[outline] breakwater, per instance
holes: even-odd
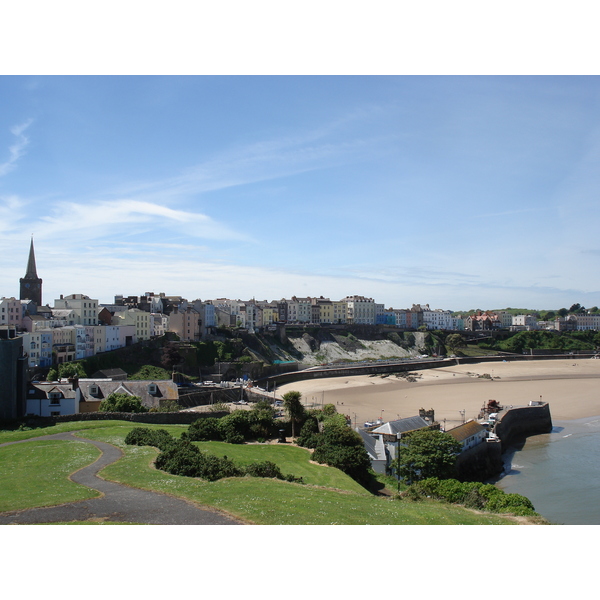
[[[549,403],[536,403],[535,405],[529,406],[515,407],[502,411],[498,415],[498,420],[493,430],[501,441],[503,452],[514,442],[529,436],[551,432],[552,428],[552,422]]]
[[[502,473],[504,469],[503,453],[516,441],[520,441],[529,436],[548,433],[552,430],[552,424],[549,403],[539,403],[531,406],[513,407],[498,413],[498,420],[493,430],[497,437],[486,441],[460,454],[456,463],[456,467],[459,478],[463,480],[475,481],[496,477]]]

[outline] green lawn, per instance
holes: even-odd
[[[209,453],[219,456],[226,456],[237,464],[247,465],[253,462],[270,461],[278,465],[283,475],[290,474],[303,478],[304,483],[365,494],[369,494],[363,487],[338,469],[324,465],[310,463],[311,453],[308,449],[293,446],[266,444],[233,445],[222,442],[197,442],[196,445]]]
[[[143,489],[153,490],[188,499],[200,505],[220,509],[248,523],[285,525],[302,524],[369,524],[378,525],[405,524],[513,524],[510,519],[502,516],[476,513],[459,507],[432,501],[415,503],[371,495],[339,470],[309,462],[310,454],[306,449],[283,445],[231,445],[215,442],[197,443],[200,447],[244,465],[257,460],[273,460],[284,473],[304,477],[305,485],[270,479],[246,477],[225,479],[214,482],[172,475],[155,469],[152,464],[158,453],[155,448],[125,445],[124,438],[131,429],[143,425],[119,421],[98,421],[82,423],[67,423],[37,431],[41,435],[85,428],[81,436],[110,443],[123,449],[125,457],[100,472],[103,478]],[[39,441],[0,448],[0,457],[4,456],[6,464],[12,464],[18,455],[23,454],[19,467],[12,470],[11,481],[26,487],[20,488],[11,483],[10,508],[0,508],[6,510],[73,501],[72,493],[82,494],[81,488],[66,479],[69,473],[94,460],[98,453],[92,446],[70,442]],[[165,429],[177,437],[188,428],[184,425],[152,425],[149,427]],[[56,490],[50,498],[30,496],[34,487]],[[13,435],[33,432],[8,432]],[[38,484],[26,484],[30,479]]]
[[[85,430],[111,427],[117,425],[124,425],[125,422],[121,420],[100,420],[98,421],[78,421],[61,423],[46,427],[42,427],[23,431],[17,430],[0,430],[0,444],[8,442],[18,441],[48,435],[79,430]],[[126,423],[131,427],[145,425],[138,423]],[[182,425],[182,432],[188,426]]]
[[[0,448],[0,512],[36,507],[49,506],[91,498],[98,496],[98,492],[77,484],[67,479],[70,474],[95,461],[101,453],[97,448],[87,443],[55,440],[41,440],[36,442],[17,444]]]

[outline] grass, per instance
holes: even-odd
[[[237,445],[227,444],[223,442],[196,442],[199,448],[217,456],[226,456],[237,464],[247,465],[253,462],[268,461],[276,463],[284,474],[292,474],[297,477],[302,477],[305,483],[313,485],[360,493],[367,493],[364,488],[339,470],[329,466],[310,463],[311,453],[306,449],[293,446],[265,444]]]
[[[224,479],[214,482],[172,475],[155,469],[152,464],[157,455],[156,448],[125,445],[124,438],[131,429],[141,425],[119,421],[102,421],[81,423],[66,423],[44,429],[39,435],[82,429],[82,436],[110,443],[123,449],[124,457],[101,472],[103,478],[139,488],[161,492],[186,499],[206,507],[222,510],[247,523],[277,525],[309,524],[314,525],[343,524],[349,525],[436,524],[514,524],[514,520],[504,516],[480,513],[435,501],[413,502],[371,495],[339,470],[310,463],[310,453],[305,449],[283,445],[232,445],[216,442],[198,442],[199,446],[243,464],[258,460],[272,460],[286,473],[304,477],[305,485],[270,479],[246,477]],[[41,440],[0,449],[0,456],[10,457],[9,465],[19,452],[18,448],[29,448],[29,458],[21,460],[18,479],[25,481],[45,476],[48,485],[56,486],[52,504],[72,501],[70,486],[74,486],[79,494],[82,490],[67,479],[68,474],[79,467],[71,463],[76,457],[78,466],[91,463],[97,454],[83,456],[77,443]],[[19,490],[12,485],[11,507],[0,510],[10,510],[18,502],[18,508],[47,505],[40,504],[41,498],[29,498],[29,490],[35,485]],[[165,429],[177,437],[188,428],[184,425],[149,425],[149,427]],[[32,431],[7,433],[31,435]],[[95,448],[84,445],[93,452]]]
[[[468,357],[491,356],[496,356],[500,353],[498,351],[494,350],[480,348],[477,346],[467,346],[460,349],[460,353],[461,352],[463,356]]]
[[[73,431],[94,429],[111,427],[115,425],[123,425],[125,422],[118,420],[102,420],[98,421],[78,421],[61,423],[54,425],[25,430],[0,430],[0,444],[8,442],[19,441],[38,437],[48,435]],[[142,426],[142,424],[134,424],[138,426]],[[135,425],[131,423],[131,428]]]
[[[17,444],[0,448],[0,512],[45,506],[49,506],[91,498],[99,496],[98,492],[77,484],[67,479],[70,474],[95,461],[101,453],[97,448],[87,443],[56,440],[41,440],[36,442]]]

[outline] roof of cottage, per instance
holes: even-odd
[[[386,460],[385,445],[381,435],[373,436],[364,430],[356,428],[356,430],[361,437],[368,455],[371,460]]]
[[[446,432],[452,436],[457,441],[461,442],[470,437],[480,432],[485,429],[481,424],[474,420],[470,420],[463,424]]]
[[[388,422],[372,430],[372,433],[381,434],[396,435],[399,433],[404,433],[422,428],[429,427],[431,424],[419,416],[415,416]]]

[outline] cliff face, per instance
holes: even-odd
[[[325,363],[342,362],[357,362],[365,360],[378,360],[404,358],[416,355],[416,350],[407,350],[388,340],[362,340],[358,338],[350,339],[338,336],[331,340],[319,341],[306,335],[302,337],[289,339],[295,349],[301,356],[301,363],[312,366]]]
[[[296,361],[307,366],[313,366],[325,363],[342,362],[358,362],[366,360],[379,360],[403,358],[414,356],[422,352],[425,345],[425,334],[421,332],[413,332],[405,340],[401,334],[372,327],[355,326],[326,328],[312,327],[293,326],[280,328],[277,332],[262,332],[255,334],[238,334],[243,344],[247,349],[246,353],[265,363]]]

